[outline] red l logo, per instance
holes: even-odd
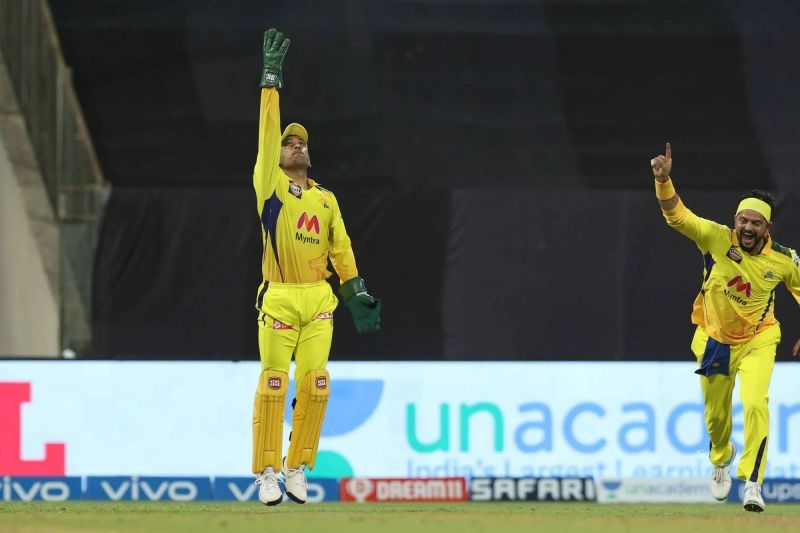
[[[305,226],[305,230],[309,232],[313,229],[316,234],[320,233],[319,223],[316,214],[309,218],[306,212],[304,212],[298,221],[297,225],[297,229],[301,229]]]
[[[749,297],[751,296],[751,284],[745,282],[741,276],[736,276],[728,282],[727,287],[737,286],[735,288],[737,292],[745,292],[746,296]]]
[[[21,405],[30,401],[30,382],[0,382],[0,432],[3,436],[0,440],[0,474],[11,476],[65,476],[65,443],[45,443],[44,460],[22,460],[21,455]]]

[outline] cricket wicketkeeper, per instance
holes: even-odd
[[[701,289],[694,302],[692,320],[697,326],[691,346],[699,364],[699,373],[704,398],[706,427],[711,440],[709,455],[712,466],[711,494],[718,500],[725,500],[731,489],[730,468],[737,454],[736,446],[730,439],[732,428],[732,394],[737,374],[741,382],[740,395],[744,411],[744,450],[738,464],[737,477],[746,481],[743,505],[746,510],[760,512],[765,508],[761,492],[769,441],[768,390],[781,331],[774,312],[777,287],[782,281],[800,304],[800,259],[795,251],[775,242],[769,232],[773,225],[774,200],[768,193],[754,190],[742,197],[733,217],[734,229],[699,217],[685,207],[676,192],[670,177],[672,163],[670,143],[666,144],[666,153],[651,160],[657,196],[667,224],[695,242],[703,255],[705,265]],[[798,356],[800,340],[793,346],[793,355]]]
[[[262,370],[256,392],[253,417],[253,447],[252,470],[257,476],[260,501],[267,505],[279,504],[282,498],[276,475],[283,471],[287,495],[302,504],[307,496],[304,468],[313,469],[330,389],[329,373],[326,369],[333,333],[333,312],[339,302],[326,279],[331,275],[327,267],[329,258],[342,282],[339,293],[352,314],[358,333],[379,330],[381,303],[368,294],[363,279],[359,277],[349,237],[335,196],[308,176],[311,165],[308,148],[308,132],[301,124],[291,123],[280,133],[279,89],[283,87],[282,66],[290,41],[273,28],[264,34],[258,152],[253,178],[263,238],[262,281],[257,294],[260,357]],[[293,355],[296,363],[295,375],[296,393],[288,454],[282,461],[283,422],[290,364]]]

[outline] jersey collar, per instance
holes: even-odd
[[[309,178],[307,178],[307,189],[310,189],[316,186],[317,184],[313,179]],[[297,185],[291,178],[287,175],[291,183]]]

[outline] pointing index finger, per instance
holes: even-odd
[[[666,157],[667,159],[671,159],[671,146],[669,142],[667,142],[666,145]]]

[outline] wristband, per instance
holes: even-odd
[[[655,181],[656,196],[658,200],[664,201],[672,199],[676,195],[676,191],[670,178],[663,182],[656,180]]]

